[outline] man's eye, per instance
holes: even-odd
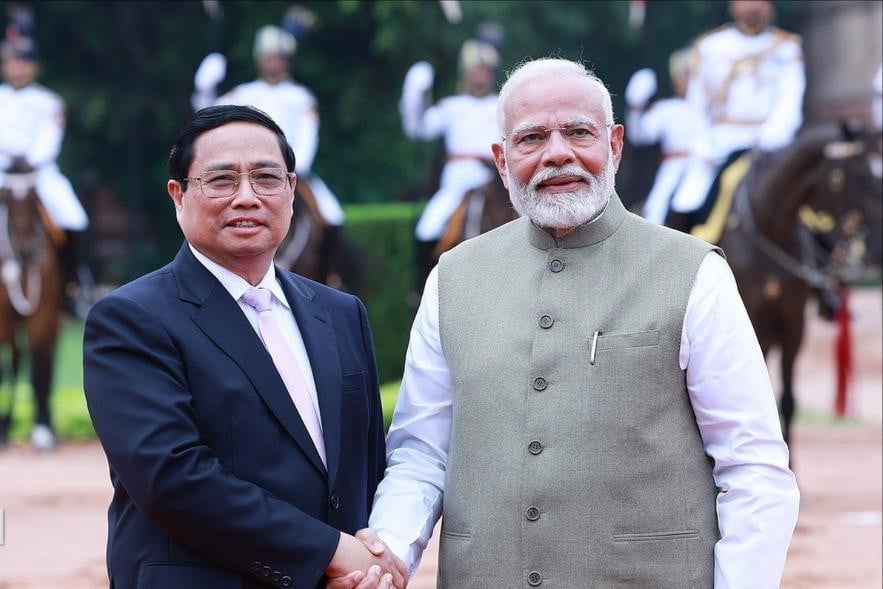
[[[589,128],[585,127],[576,127],[567,130],[566,132],[567,136],[582,139],[592,137],[595,135]]]
[[[237,178],[233,176],[221,176],[208,179],[207,183],[213,186],[224,186],[236,183]]]
[[[544,137],[544,134],[537,132],[532,132],[520,136],[517,143],[535,143],[543,141]]]

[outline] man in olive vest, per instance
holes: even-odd
[[[492,147],[496,165],[522,218],[464,243],[443,256],[427,282],[411,335],[402,387],[388,440],[388,469],[375,497],[370,525],[413,573],[439,516],[443,514],[438,586],[445,589],[538,588],[572,589],[624,587],[685,588],[777,588],[797,515],[798,492],[782,437],[766,367],[730,271],[719,249],[697,239],[653,224],[627,212],[613,189],[623,141],[623,126],[614,122],[610,96],[602,81],[577,63],[558,58],[527,62],[512,73],[500,93],[497,120],[503,138]]]

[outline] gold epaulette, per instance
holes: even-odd
[[[802,37],[801,35],[784,30],[777,27],[771,27],[772,34],[778,42],[782,42],[791,41],[799,45],[802,45]]]

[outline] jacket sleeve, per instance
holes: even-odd
[[[261,570],[267,566],[298,581],[298,586],[311,587],[318,584],[337,547],[340,532],[229,471],[202,438],[181,352],[170,334],[149,310],[139,302],[118,294],[107,297],[94,306],[86,323],[84,339],[84,383],[88,406],[98,438],[106,451],[111,470],[138,509],[175,539],[222,566],[264,581]]]

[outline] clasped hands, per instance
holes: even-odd
[[[366,528],[359,531],[353,536],[341,532],[337,549],[326,570],[327,589],[403,589],[407,586],[408,576],[404,563],[393,554],[372,530]]]

